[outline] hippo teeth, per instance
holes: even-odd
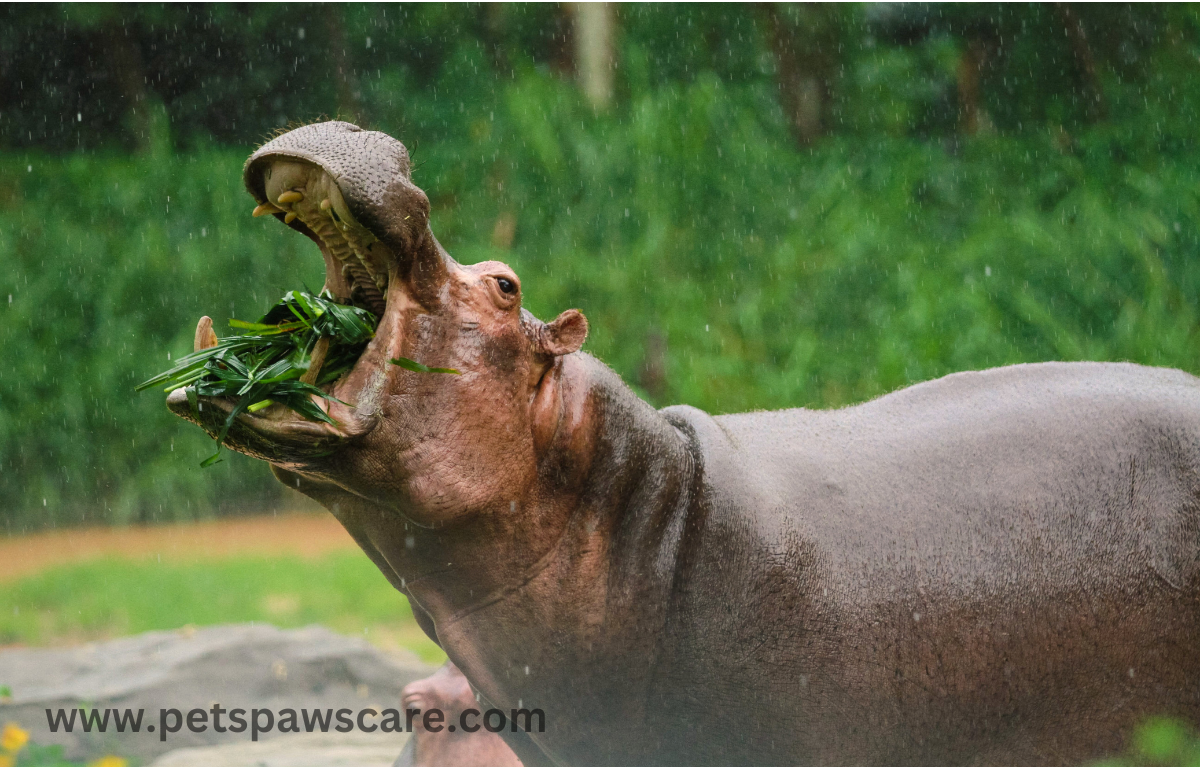
[[[378,238],[355,220],[345,202],[337,182],[322,169],[312,164],[288,160],[277,160],[269,166],[264,173],[266,200],[255,209],[255,215],[266,213],[283,213],[286,224],[298,222],[318,239],[340,269],[327,275],[327,287],[337,296],[363,306],[381,317],[386,306],[386,291],[389,279],[388,269],[392,260],[390,251]]]
[[[213,323],[210,317],[204,316],[198,321],[194,339],[194,352],[198,352],[218,345],[218,339],[213,329]]]

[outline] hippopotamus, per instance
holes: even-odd
[[[427,730],[421,717],[413,717],[413,733],[393,766],[521,766],[519,759],[495,732],[485,729],[478,720],[481,713],[474,692],[465,677],[451,661],[447,661],[433,675],[407,684],[402,691],[402,703],[405,711],[415,710],[422,715],[431,709],[441,712],[447,724],[464,723],[462,716],[474,710],[466,719],[468,731],[458,727],[452,731],[445,725],[438,724]],[[492,726],[499,724],[493,717]]]
[[[268,462],[276,478],[327,507],[411,606],[418,623],[462,671],[487,707],[544,714],[544,728],[506,728],[501,734],[524,764],[1074,763],[1113,753],[1145,716],[1166,715],[1200,723],[1200,380],[1184,372],[1125,363],[1040,363],[956,373],[847,408],[711,415],[684,404],[655,410],[583,346],[589,326],[582,312],[569,308],[547,323],[523,309],[520,277],[504,263],[458,264],[432,235],[428,196],[413,183],[408,151],[390,135],[327,121],[286,132],[258,147],[245,164],[244,181],[258,208],[315,241],[325,260],[326,290],[381,317],[375,336],[354,367],[319,402],[337,424],[310,422],[281,407],[238,416],[227,437],[229,447]],[[214,397],[193,412],[183,391],[168,396],[169,408],[215,435],[234,403]],[[460,375],[426,373],[388,363],[401,356]]]

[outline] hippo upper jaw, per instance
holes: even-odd
[[[394,275],[409,279],[425,260],[437,268],[440,257],[428,227],[429,205],[426,194],[411,182],[409,155],[402,143],[383,133],[362,130],[345,122],[328,122],[304,126],[277,137],[256,150],[245,163],[243,174],[244,184],[259,205],[255,215],[271,214],[316,242],[325,256],[328,289],[338,298],[348,299],[381,317],[386,309],[387,294]]]

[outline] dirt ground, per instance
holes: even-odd
[[[341,549],[357,550],[356,545],[338,522],[327,512],[282,514],[270,516],[143,527],[66,529],[12,537],[0,537],[0,583],[17,579],[52,566],[108,556],[138,559],[168,556],[175,561],[193,559],[200,560],[239,554],[291,554],[310,557]]]

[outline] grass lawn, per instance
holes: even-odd
[[[356,551],[337,551],[315,556],[248,554],[169,564],[156,561],[103,558],[52,568],[4,584],[0,592],[0,644],[51,645],[104,639],[147,631],[228,623],[263,622],[286,628],[321,623],[341,633],[361,636],[381,648],[409,648],[427,663],[440,663],[446,656],[417,626],[405,597],[394,590],[365,556]]]

